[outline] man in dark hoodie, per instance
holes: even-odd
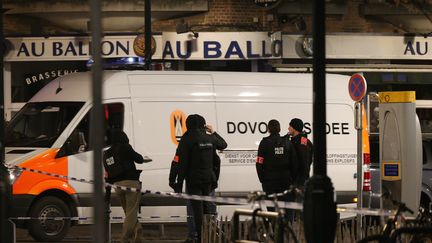
[[[313,146],[311,142],[307,137],[307,136],[303,131],[303,122],[300,118],[295,118],[290,121],[288,129],[288,136],[292,136],[290,139],[294,146],[297,154],[298,162],[298,171],[297,176],[295,179],[295,184],[303,188],[305,181],[309,178],[309,174],[310,168],[312,161],[313,150]]]
[[[149,162],[152,160],[144,159],[143,156],[136,152],[129,143],[129,140],[126,134],[122,131],[116,129],[111,132],[112,146],[104,152],[103,162],[107,175],[106,181],[115,185],[140,189],[141,185],[139,179],[141,171],[136,169],[135,163],[140,163]],[[140,192],[124,190],[116,188],[115,191],[119,198],[120,202],[125,214],[125,218],[122,230],[122,243],[126,243],[133,242],[137,243],[143,241],[142,236],[143,231],[141,225],[138,221],[137,215],[141,196]]]
[[[211,187],[218,180],[214,168],[215,164],[214,149],[222,150],[227,147],[226,142],[210,127],[205,125],[205,120],[201,115],[193,114],[186,119],[187,132],[182,137],[176,151],[176,154],[172,162],[169,179],[169,185],[173,188],[175,192],[182,192],[183,180],[186,180],[186,192],[191,194],[198,195],[208,196],[213,188]],[[208,203],[196,200],[190,201],[193,212],[193,216],[197,232],[197,242],[201,242],[201,227],[203,214],[210,214]]]

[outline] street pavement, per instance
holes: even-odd
[[[182,242],[186,239],[187,233],[187,227],[185,223],[176,223],[174,224],[143,224],[145,243],[149,242],[156,243],[169,243],[167,242],[178,243]],[[92,227],[89,225],[79,225],[71,228],[68,234],[62,242],[63,243],[88,242],[93,242],[92,235]],[[33,243],[38,242],[31,238],[26,229],[16,229],[16,242],[25,243]],[[112,243],[120,243],[121,228],[121,224],[112,224]]]

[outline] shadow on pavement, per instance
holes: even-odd
[[[187,225],[184,223],[170,223],[168,224],[143,224],[145,242],[161,243],[174,242],[172,243],[182,242],[186,239],[187,235]],[[89,225],[79,225],[71,228],[68,234],[65,238],[61,243],[84,242],[93,242],[92,237],[92,227]],[[37,242],[29,235],[27,229],[16,229],[16,242],[23,243],[33,243]],[[121,224],[112,224],[112,243],[120,243],[121,229]]]

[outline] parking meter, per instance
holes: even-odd
[[[379,97],[380,101],[379,106],[379,120],[380,132],[379,136],[380,142],[380,160],[381,176],[382,194],[389,194],[389,198],[383,197],[382,202],[383,209],[396,209],[391,200],[396,200],[404,203],[417,214],[420,200],[422,173],[422,149],[420,123],[416,114],[415,99],[415,91],[407,91],[405,92],[380,92]]]

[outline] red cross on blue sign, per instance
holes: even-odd
[[[352,75],[349,81],[348,88],[349,93],[352,100],[357,102],[361,101],[365,94],[366,94],[367,86],[365,78],[360,74],[355,74],[353,75]]]

